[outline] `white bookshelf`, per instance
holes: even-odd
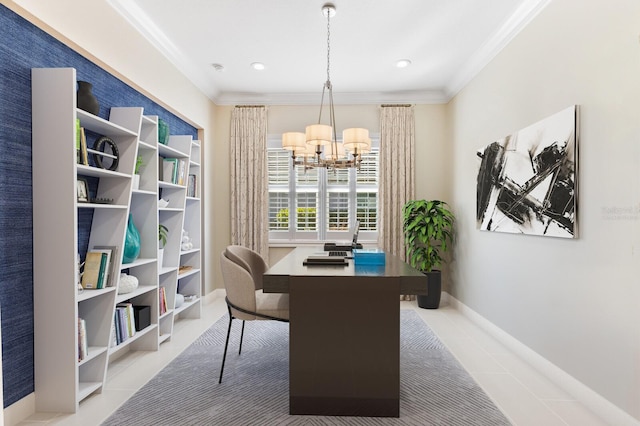
[[[32,69],[32,101],[33,213],[35,410],[45,412],[76,412],[81,401],[104,388],[109,361],[131,350],[158,351],[161,343],[171,338],[174,322],[182,318],[200,317],[201,311],[201,226],[199,193],[187,197],[187,185],[159,181],[159,156],[185,159],[189,173],[200,175],[200,144],[189,136],[172,136],[167,145],[158,144],[158,116],[145,116],[140,107],[111,108],[108,121],[88,113],[76,107],[76,71],[72,68]],[[118,251],[114,259],[116,272],[126,271],[139,279],[139,287],[131,293],[118,294],[119,275],[114,278],[112,287],[78,292],[76,256],[81,250],[80,240],[89,233],[87,249],[97,246],[116,246]],[[119,165],[114,171],[76,163],[76,118],[91,135],[107,136],[116,143],[119,153]],[[150,307],[150,325],[116,346],[112,345],[112,328],[116,305],[123,302]],[[131,214],[141,237],[141,255],[129,264],[122,264],[122,253],[129,214]],[[109,204],[77,202],[77,178],[87,179],[94,196],[111,200]],[[78,318],[85,319],[88,348],[87,356],[79,361],[78,338]],[[158,226],[162,222],[170,231],[163,264],[158,261]],[[139,189],[131,187],[137,155],[143,156]],[[194,244],[190,250],[181,250],[182,229],[188,229]],[[166,288],[168,312],[160,315],[159,288]],[[177,292],[195,296],[177,309],[175,304]],[[165,208],[158,208],[158,199],[161,195],[171,201]],[[192,268],[180,273],[179,267],[186,264]]]
[[[79,217],[92,216],[89,230],[82,228],[83,234],[89,231],[88,248],[98,245],[115,246],[122,250],[131,194],[131,175],[133,170],[138,137],[136,132],[78,109],[76,105],[76,72],[73,68],[32,69],[32,117],[34,276],[34,317],[35,399],[36,411],[76,412],[80,401],[95,392],[101,392],[105,383],[111,323],[117,290],[115,286],[97,290],[88,290],[78,293],[76,255],[79,251]],[[114,141],[119,151],[119,164],[116,171],[76,164],[76,118],[88,132],[106,136]],[[111,204],[81,203],[77,201],[77,180],[80,176],[98,185],[95,196],[112,199]],[[89,349],[87,357],[78,362],[78,317],[86,320],[86,332]],[[116,256],[115,261],[118,270],[121,257]]]

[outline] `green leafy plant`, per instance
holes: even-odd
[[[443,261],[442,254],[448,250],[453,242],[453,230],[455,218],[447,203],[437,200],[410,200],[403,207],[403,228],[407,259],[412,266],[423,272],[430,272],[441,265]]]
[[[144,166],[144,162],[142,156],[140,155],[138,155],[136,159],[135,167],[134,170],[134,174],[139,174],[141,167]]]
[[[167,242],[168,234],[168,229],[165,225],[161,224],[159,224],[159,240],[161,244],[160,248],[164,248]]]

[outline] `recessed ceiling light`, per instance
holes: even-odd
[[[401,59],[396,62],[396,67],[400,68],[404,68],[408,67],[411,63],[411,61],[407,59]]]
[[[263,70],[265,69],[265,65],[263,63],[259,62],[253,62],[251,65],[252,68],[256,70]]]
[[[224,71],[224,66],[220,64],[216,63],[212,63],[214,64],[211,64],[215,71],[221,72]]]

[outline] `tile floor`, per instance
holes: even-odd
[[[606,426],[605,422],[599,419],[585,407],[534,370],[456,310],[445,303],[437,310],[419,309],[414,301],[401,301],[401,309],[415,309],[425,321],[510,420],[515,426],[551,426],[555,425]],[[50,425],[74,425],[81,426],[98,425],[129,397],[166,365],[212,324],[227,312],[222,298],[218,297],[203,307],[203,317],[197,320],[181,320],[176,323],[171,341],[163,343],[158,352],[132,352],[112,363],[109,369],[107,383],[103,392],[92,396],[81,403],[79,411],[75,415],[46,413],[37,413],[17,425],[19,426]]]

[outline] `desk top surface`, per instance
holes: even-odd
[[[385,277],[400,277],[404,283],[403,289],[410,285],[413,291],[402,294],[423,294],[422,287],[426,293],[426,284],[427,278],[424,274],[412,267],[396,256],[385,253],[385,265],[355,265],[353,258],[348,260],[348,265],[344,266],[324,265],[303,265],[304,260],[309,256],[323,251],[321,247],[298,247],[266,271],[263,277],[264,292],[288,292],[288,281],[291,276],[324,277],[354,277],[358,276]]]

